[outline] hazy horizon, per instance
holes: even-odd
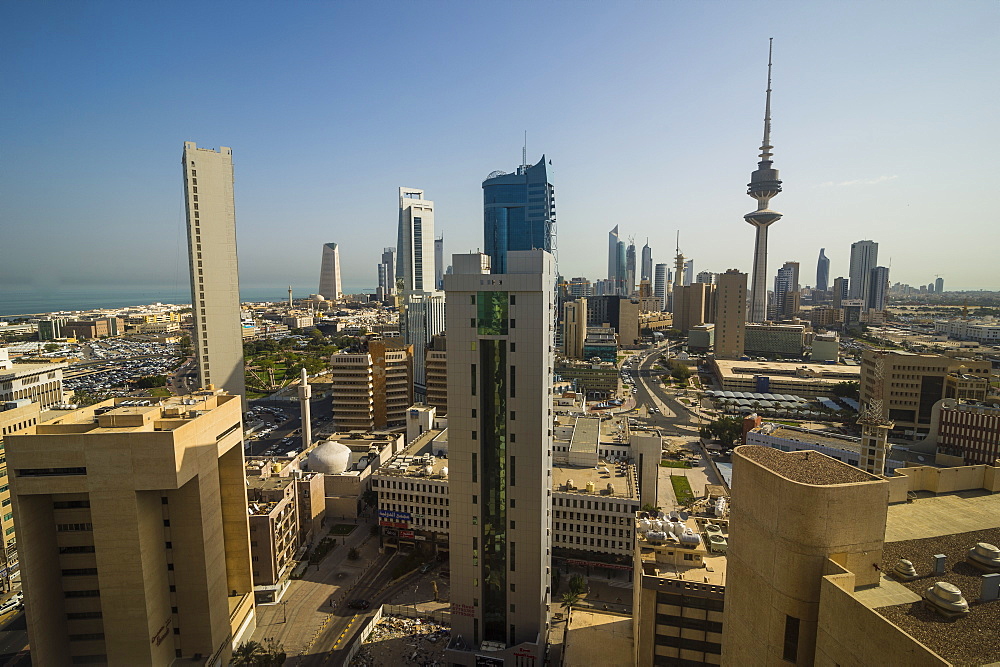
[[[349,3],[216,3],[6,3],[0,10],[0,78],[7,102],[0,110],[4,155],[0,288],[39,289],[105,284],[188,285],[181,166],[182,143],[233,148],[241,285],[318,285],[322,243],[339,243],[345,284],[373,286],[380,249],[396,245],[397,187],[421,187],[434,204],[447,255],[482,249],[482,181],[493,170],[513,171],[520,162],[525,129],[528,160],[552,159],[556,194],[559,272],[566,277],[606,278],[606,232],[616,225],[641,248],[648,236],[655,263],[672,263],[676,231],[697,272],[752,268],[753,230],[741,217],[755,207],[745,191],[761,143],[768,37],[774,37],[773,159],[785,186],[771,205],[785,216],[770,229],[768,280],[785,261],[801,262],[801,285],[813,285],[819,248],[831,259],[830,278],[847,275],[850,243],[866,238],[879,242],[879,264],[891,267],[890,281],[925,285],[941,274],[947,290],[1000,289],[991,251],[998,236],[994,206],[1000,91],[993,83],[1000,53],[995,31],[1000,9],[995,2],[937,3],[566,4]]]

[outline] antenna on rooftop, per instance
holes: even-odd
[[[527,166],[526,149],[527,133],[525,129],[524,134],[524,139],[522,151],[522,166],[526,168]]]

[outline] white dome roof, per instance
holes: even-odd
[[[346,471],[350,463],[351,449],[344,444],[331,440],[327,440],[316,447],[308,456],[308,464],[310,472],[317,472],[327,474],[340,474]]]

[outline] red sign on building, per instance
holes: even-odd
[[[400,539],[414,539],[414,532],[409,530],[400,530]]]

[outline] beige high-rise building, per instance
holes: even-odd
[[[693,284],[681,287],[675,287],[674,327],[685,334],[694,327],[711,321],[714,317],[715,285],[700,283]]]
[[[342,294],[342,286],[339,247],[337,243],[326,243],[323,247],[321,270],[318,293],[330,301],[338,301]]]
[[[5,443],[21,560],[32,662],[39,665],[100,664],[119,666],[176,664],[177,660],[194,660],[207,665],[225,664],[235,647],[253,632],[255,621],[242,441],[241,398],[218,392],[204,392],[165,400],[111,399],[34,426],[33,433],[6,436]]]
[[[450,496],[459,499],[450,505],[451,639],[444,659],[454,666],[483,664],[478,656],[485,655],[514,664],[542,664],[547,642],[551,547],[552,399],[555,277],[553,256],[544,250],[509,251],[506,274],[489,274],[489,257],[482,254],[454,255],[454,273],[445,277],[447,300],[449,419],[448,455]]]
[[[919,354],[893,350],[883,355],[884,375],[882,383],[882,401],[888,417],[894,424],[891,436],[919,439],[930,432],[931,426],[932,408],[937,401],[946,398],[959,398],[977,400],[985,400],[991,369],[990,361],[957,358],[935,354]],[[867,405],[876,389],[876,351],[868,350],[862,354],[860,385],[860,404]],[[975,376],[988,382],[975,383],[980,390],[969,395],[958,396],[957,382],[948,382],[951,375]]]
[[[425,363],[426,369],[426,403],[436,409],[436,415],[443,418],[447,413],[447,340],[444,334],[432,336],[432,340],[426,351]]]
[[[747,303],[747,274],[731,269],[717,276],[717,286],[715,322],[715,354],[717,358],[728,359],[737,359],[744,355],[744,349]]]
[[[331,367],[333,400],[332,404],[333,416],[337,429],[343,431],[362,430],[403,429],[406,425],[406,409],[413,404],[413,346],[398,341],[380,340],[369,342],[367,352],[341,352],[331,356]]]
[[[188,236],[189,263],[194,323],[192,337],[201,386],[223,387],[228,393],[245,397],[245,382],[235,222],[234,178],[231,148],[222,147],[218,150],[198,148],[194,142],[184,142],[183,167]]]
[[[566,357],[583,360],[583,348],[587,333],[587,298],[580,298],[575,301],[570,301],[563,304],[563,333],[564,353]]]
[[[17,547],[17,540],[11,504],[7,465],[2,465],[0,469],[0,507],[2,507],[2,520],[0,520],[0,529],[2,537],[0,556],[0,590],[6,591],[11,589],[11,581],[19,568],[19,559]],[[26,432],[30,432],[39,421],[40,413],[40,403],[29,403],[29,404],[5,410],[0,409],[0,453],[4,450],[3,443],[6,436]]]

